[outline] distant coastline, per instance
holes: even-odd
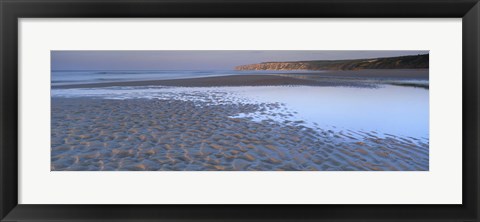
[[[323,60],[301,61],[271,62],[265,62],[254,64],[236,66],[234,70],[352,70],[375,69],[429,69],[429,54],[423,54],[421,55],[404,56],[394,57],[377,58],[346,60]]]

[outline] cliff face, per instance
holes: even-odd
[[[257,64],[244,65],[235,67],[236,70],[316,70],[316,66],[308,62],[267,62],[263,63]]]
[[[427,54],[422,55],[381,58],[367,59],[345,60],[326,60],[304,61],[280,62],[267,62],[255,64],[237,66],[234,70],[349,70],[372,69],[418,69],[429,68],[429,57],[430,56]]]

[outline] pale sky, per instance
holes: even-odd
[[[169,51],[153,51],[51,51],[51,66],[52,70],[232,70],[236,65],[241,65],[273,61],[290,61],[323,60],[354,59],[367,58],[389,57],[407,55],[427,54],[429,51],[378,51],[374,50],[362,51],[321,51],[315,50],[307,51],[287,50],[289,51],[273,50],[227,50],[205,51],[196,50],[194,51],[181,50]]]

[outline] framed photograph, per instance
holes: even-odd
[[[46,0],[28,1],[3,0],[1,4],[1,34],[0,211],[1,221],[201,221],[366,221],[478,221],[479,125],[479,5],[477,0],[356,1],[330,0],[296,1],[165,1],[161,0],[135,1]]]

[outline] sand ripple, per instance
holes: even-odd
[[[371,170],[429,170],[428,140],[424,139],[398,137],[393,135],[381,135],[375,132],[323,130],[306,126],[300,121],[291,121],[286,118],[284,122],[267,118],[253,121],[253,115],[278,107],[280,104],[219,104],[201,105],[202,101],[147,99],[132,99],[118,100],[87,98],[52,98],[51,169],[80,171],[95,170],[149,171],[166,170],[185,170],[189,171],[210,170],[214,171],[225,170],[234,171],[269,170],[326,170],[330,171]]]

